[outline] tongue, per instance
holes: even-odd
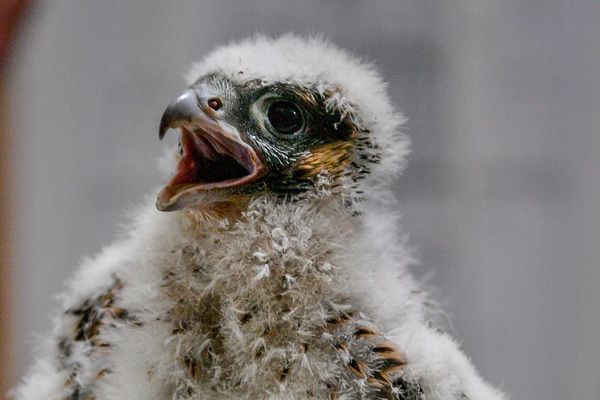
[[[183,157],[179,162],[177,168],[176,173],[171,182],[172,185],[200,184],[219,182],[242,178],[250,173],[232,157],[223,146],[214,144],[202,135],[193,134],[183,127],[181,135],[181,144],[183,148]]]

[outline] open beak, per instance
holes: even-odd
[[[193,89],[189,89],[167,107],[161,119],[158,138],[163,138],[169,128],[180,128],[181,133],[180,137],[179,158],[175,173],[158,195],[156,206],[160,211],[172,211],[196,204],[205,192],[217,189],[228,188],[243,185],[258,180],[264,173],[264,166],[254,149],[242,140],[236,128],[211,116],[211,110],[205,106],[208,102]]]

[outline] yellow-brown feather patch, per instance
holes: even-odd
[[[339,176],[347,168],[351,161],[353,153],[354,145],[351,140],[344,140],[342,141],[337,141],[318,146],[314,148],[304,157],[297,163],[295,170],[299,172],[302,177],[313,178],[319,174],[325,172],[334,177]]]

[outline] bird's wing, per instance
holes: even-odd
[[[58,399],[76,399],[80,400],[93,399],[92,389],[96,382],[111,370],[107,357],[110,353],[110,345],[102,335],[108,326],[113,329],[120,324],[138,324],[135,318],[124,308],[119,305],[120,295],[124,285],[118,273],[127,256],[127,245],[119,244],[107,248],[95,258],[84,262],[71,281],[67,293],[63,295],[63,302],[61,312],[54,320],[54,329],[52,334],[35,352],[37,362],[17,388],[10,394],[15,400]]]
[[[362,398],[393,400],[423,400],[433,398],[463,400],[505,400],[506,396],[485,383],[477,373],[471,363],[460,350],[457,343],[445,334],[425,324],[419,324],[418,332],[407,332],[403,334],[387,335],[383,333],[361,313],[349,313],[329,321],[331,339],[338,353],[340,362],[344,363],[351,376],[358,380]],[[333,393],[332,398],[338,398]]]
[[[418,382],[411,382],[405,378],[406,360],[401,350],[381,333],[375,326],[360,314],[344,314],[333,320],[329,321],[332,341],[337,350],[340,361],[344,363],[351,374],[362,383],[362,389],[369,398],[396,400],[424,400],[423,391]]]

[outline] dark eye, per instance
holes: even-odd
[[[300,130],[303,126],[303,119],[302,114],[298,106],[291,102],[285,101],[275,101],[268,107],[267,116],[271,125],[278,133],[285,134],[293,134]]]

